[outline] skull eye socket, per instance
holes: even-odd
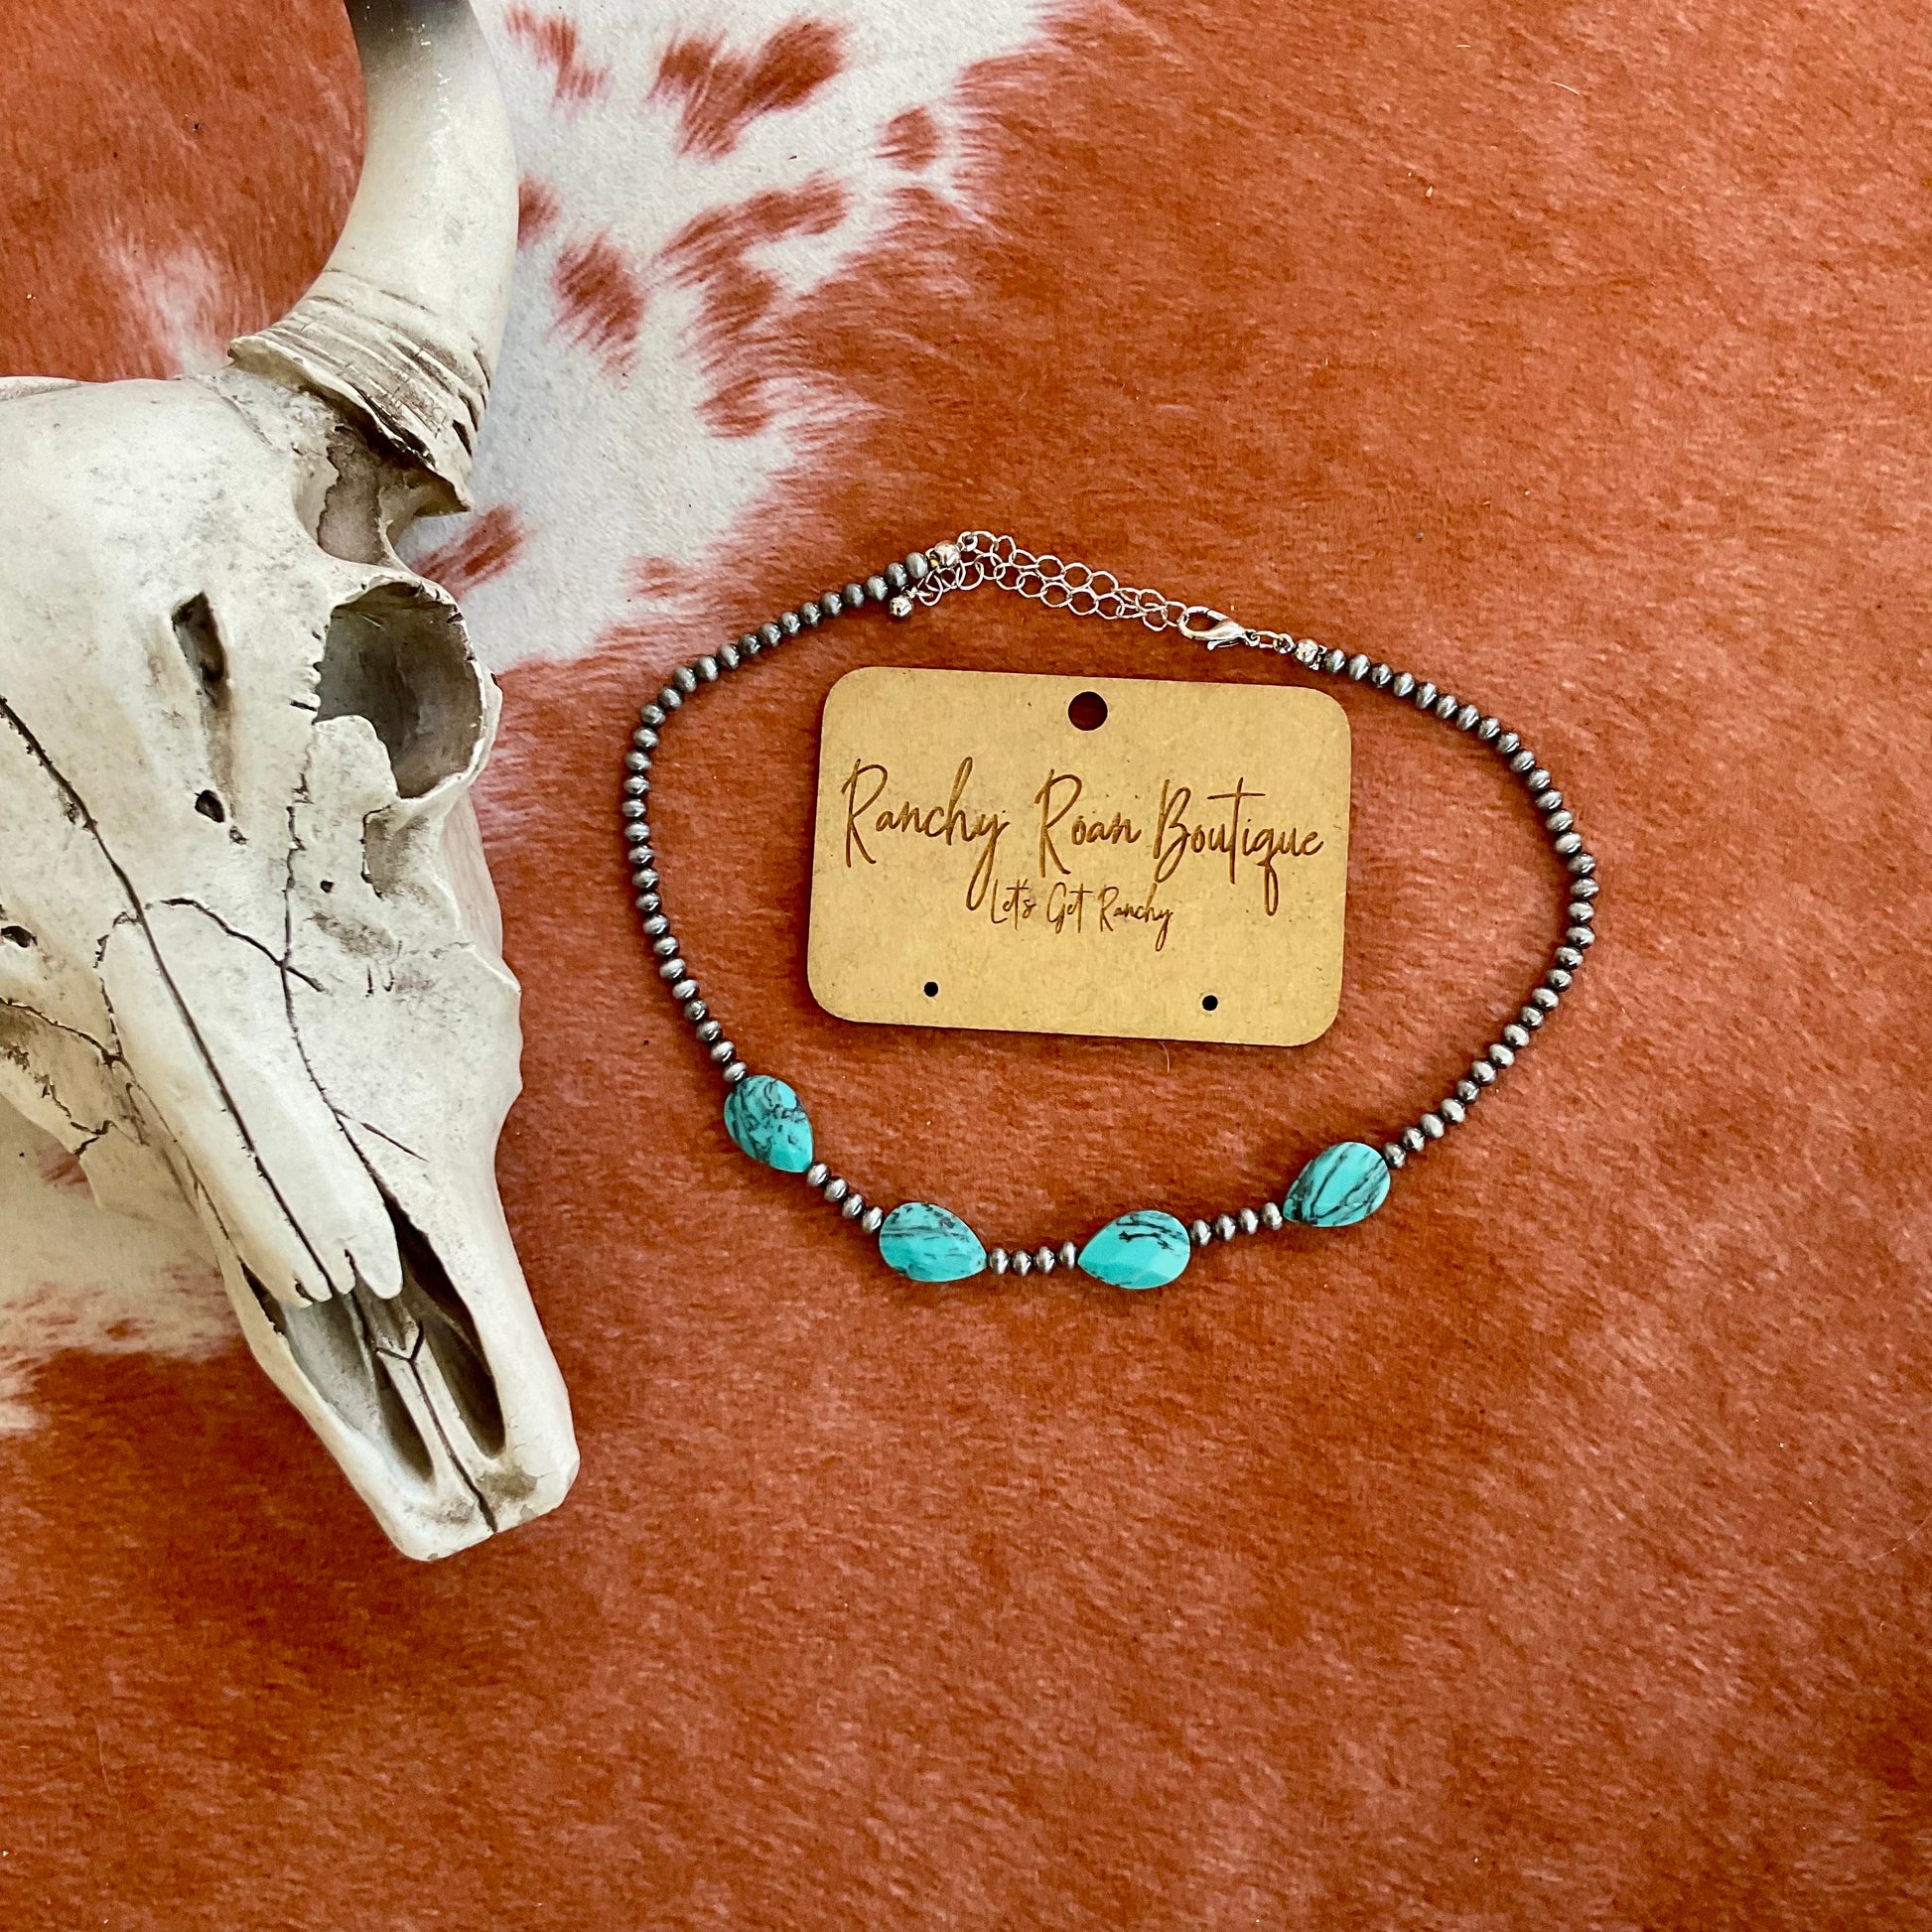
[[[387,752],[400,796],[419,797],[469,766],[483,727],[483,694],[461,622],[454,610],[417,586],[394,584],[378,586],[333,611],[326,636],[320,671],[318,723],[349,715],[367,719]]]

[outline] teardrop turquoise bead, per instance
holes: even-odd
[[[1184,1271],[1192,1254],[1188,1231],[1177,1218],[1162,1210],[1139,1210],[1119,1217],[1095,1234],[1078,1255],[1078,1265],[1088,1274],[1112,1286],[1132,1291],[1169,1285]]]
[[[751,1075],[732,1087],[724,1106],[724,1122],[733,1141],[749,1156],[782,1173],[803,1173],[813,1162],[813,1137],[810,1122],[794,1091],[784,1082],[768,1075]]]
[[[1291,1220],[1317,1227],[1339,1227],[1361,1222],[1381,1205],[1390,1188],[1391,1176],[1385,1157],[1376,1149],[1361,1143],[1346,1142],[1332,1145],[1313,1158],[1297,1176],[1283,1203],[1283,1213]]]
[[[966,1279],[982,1272],[986,1263],[986,1250],[968,1225],[944,1208],[924,1202],[906,1202],[890,1211],[879,1229],[880,1253],[890,1266],[910,1280],[925,1283],[945,1283]]]

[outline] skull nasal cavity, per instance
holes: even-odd
[[[173,626],[179,648],[206,695],[215,697],[226,682],[227,658],[207,598],[199,593],[180,606],[173,615]]]
[[[319,722],[349,716],[366,718],[387,750],[399,795],[416,798],[469,766],[483,724],[482,693],[459,619],[451,609],[412,585],[385,585],[338,608],[331,617],[321,665]]]

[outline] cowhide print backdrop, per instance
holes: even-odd
[[[1908,0],[1385,2],[486,0],[526,168],[523,273],[472,516],[427,546],[504,679],[505,732],[481,802],[525,1002],[527,1086],[500,1161],[512,1224],[577,1407],[584,1474],[557,1515],[438,1568],[400,1560],[237,1342],[202,1256],[93,1210],[70,1168],[9,1125],[0,1204],[0,1923],[25,1928],[1902,1928],[1932,1925],[1932,1323],[1926,1063],[1928,567],[1932,545],[1932,35]],[[1522,1071],[1361,1227],[1219,1250],[1173,1292],[1131,1298],[1064,1275],[934,1292],[897,1283],[831,1217],[728,1148],[715,1085],[639,954],[617,849],[613,790],[633,705],[675,660],[912,542],[981,523],[1425,672],[1521,722],[1589,826],[1607,889],[1598,954]],[[1126,1206],[1263,1199],[1320,1143],[1408,1118],[1450,1083],[1553,937],[1554,877],[1514,786],[1435,726],[1359,693],[1348,991],[1334,1032],[1300,1052],[861,1030],[813,1009],[802,946],[816,709],[836,676],[867,660],[1263,680],[1282,671],[980,597],[906,626],[845,625],[710,699],[702,731],[667,744],[655,809],[693,954],[746,1053],[809,1095],[824,1143],[875,1197],[948,1200],[989,1231],[1083,1228]],[[99,377],[201,366],[298,293],[329,247],[357,172],[355,61],[337,0],[12,0],[0,72],[0,368]]]

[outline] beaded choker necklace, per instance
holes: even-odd
[[[1124,1290],[1163,1287],[1182,1274],[1194,1250],[1294,1224],[1333,1229],[1361,1221],[1383,1204],[1395,1175],[1452,1129],[1517,1060],[1558,1006],[1594,941],[1596,867],[1547,769],[1499,720],[1404,670],[1280,632],[1250,628],[1214,610],[1120,585],[1110,574],[1021,549],[1012,538],[975,531],[911,554],[881,573],[819,596],[681,669],[643,710],[626,761],[621,812],[636,904],[661,978],[725,1081],[724,1127],[741,1151],[777,1172],[800,1175],[902,1276],[927,1284],[1068,1266]],[[1567,872],[1565,933],[1541,982],[1449,1094],[1381,1146],[1346,1140],[1324,1148],[1303,1167],[1282,1198],[1187,1223],[1157,1207],[1124,1213],[1084,1240],[988,1250],[963,1219],[933,1202],[875,1205],[816,1156],[810,1119],[792,1088],[774,1076],[750,1072],[706,1003],[663,908],[657,852],[647,814],[651,764],[663,730],[704,690],[827,621],[879,604],[895,619],[987,584],[1079,616],[1140,622],[1209,648],[1238,644],[1285,654],[1306,670],[1370,688],[1411,705],[1488,747],[1520,780]]]

